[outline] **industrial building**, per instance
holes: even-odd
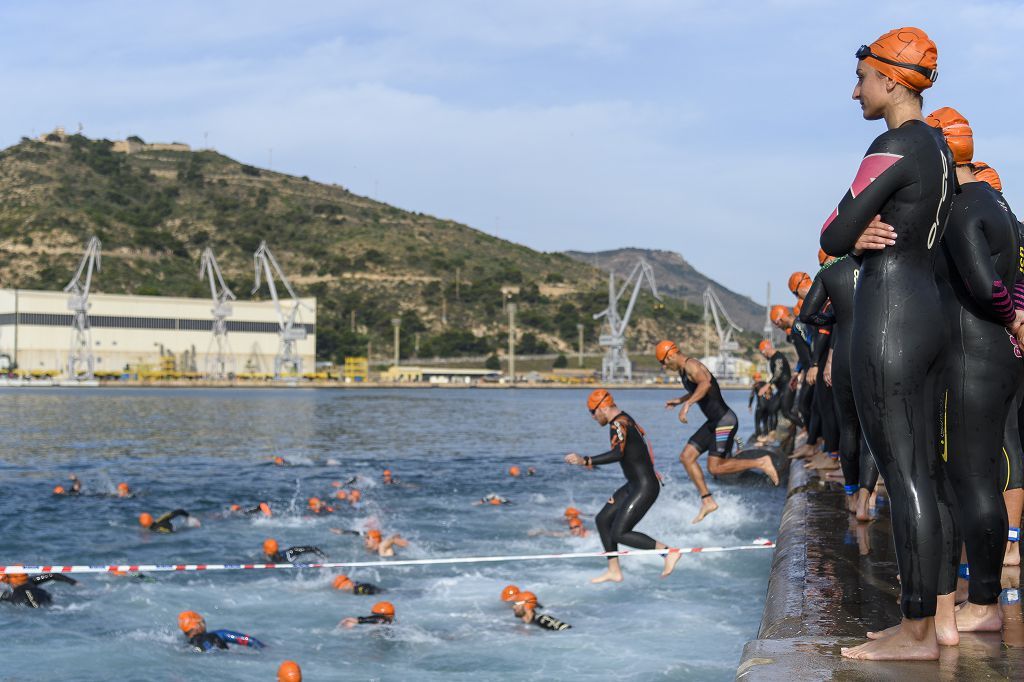
[[[88,297],[88,312],[90,343],[97,375],[133,374],[171,365],[177,372],[203,374],[210,353],[217,353],[213,335],[214,318],[211,298],[184,298],[91,293]],[[73,314],[69,307],[69,296],[64,292],[0,289],[0,356],[6,356],[21,369],[30,372],[64,374],[74,341]],[[232,312],[226,320],[227,340],[226,358],[232,374],[273,375],[281,341],[280,315],[273,301],[231,301]],[[316,298],[300,298],[304,311],[294,325],[306,331],[305,337],[294,341],[295,351],[305,371],[312,372],[315,366]]]

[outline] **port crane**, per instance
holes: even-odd
[[[211,248],[207,247],[202,253],[199,274],[199,280],[208,279],[213,307],[211,309],[213,320],[211,331],[211,338],[207,348],[205,367],[205,375],[212,378],[225,378],[235,373],[235,362],[228,338],[227,319],[233,312],[232,301],[237,299],[225,282],[220,268]]]
[[[71,345],[66,370],[69,379],[79,381],[90,381],[94,379],[95,359],[92,351],[91,330],[88,314],[90,305],[89,296],[93,272],[101,269],[101,241],[93,235],[88,242],[85,251],[74,276],[63,291],[69,294],[67,306],[72,313]]]
[[[621,377],[627,381],[632,381],[632,364],[626,352],[626,344],[625,333],[641,289],[646,280],[656,300],[661,300],[651,266],[641,257],[621,286],[617,287],[614,270],[609,275],[609,304],[606,309],[594,315],[594,319],[605,318],[605,329],[599,338],[599,344],[607,349],[602,362],[602,382],[613,382]],[[625,312],[621,317],[618,311],[620,301],[630,287],[634,287]]]
[[[705,332],[705,357],[710,357],[710,323],[713,319],[716,332],[719,340],[718,351],[712,371],[720,381],[731,382],[736,382],[740,380],[735,360],[730,352],[739,350],[739,345],[732,337],[734,331],[738,333],[744,331],[729,316],[724,306],[713,289],[709,286],[703,292]]]
[[[255,284],[251,294],[257,293],[261,286],[261,278],[266,280],[279,320],[279,346],[274,365],[274,378],[279,379],[288,374],[296,378],[302,376],[302,360],[296,349],[296,342],[307,338],[307,329],[298,319],[302,308],[312,311],[310,307],[298,298],[273,254],[263,240],[260,244],[254,255]],[[279,299],[275,281],[275,274],[291,298],[290,310],[286,314]]]

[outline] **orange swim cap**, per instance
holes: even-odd
[[[274,464],[277,465],[283,465],[285,464],[285,460],[280,456],[275,456],[273,459]]]
[[[347,492],[344,490],[339,490],[335,492],[335,497],[340,500],[345,500],[348,496]]]
[[[509,602],[513,601],[520,592],[519,588],[515,585],[510,584],[505,587],[502,591],[501,596],[502,601]]]
[[[26,584],[28,581],[28,575],[22,572],[9,572],[0,576],[3,582],[9,583],[12,587],[17,587]],[[22,567],[22,564],[14,564],[13,566]]]
[[[788,316],[790,311],[785,305],[774,305],[770,312],[770,319],[774,324],[782,320]]]
[[[372,529],[367,532],[367,537],[379,541],[382,539],[382,534],[380,530],[376,529]]]
[[[514,599],[514,603],[518,605],[523,604],[529,607],[536,607],[538,603],[538,599],[534,593],[527,591],[522,591],[517,594]]]
[[[975,177],[980,181],[985,182],[998,191],[1002,191],[1001,179],[995,170],[983,162],[973,162]]]
[[[353,581],[349,577],[345,575],[339,575],[334,578],[332,584],[334,589],[339,590],[347,589],[349,587],[353,585]]]
[[[569,520],[569,527],[572,528],[582,527],[583,523],[578,517],[574,517]]]
[[[563,515],[568,518],[578,517],[581,512],[576,508],[571,506],[567,507]]]
[[[147,513],[143,513],[138,516],[138,521],[141,526],[148,528],[153,524],[154,520],[151,514]]]
[[[277,674],[277,682],[302,682],[302,674],[300,666],[296,662],[289,660],[285,660],[279,667]]]
[[[353,489],[349,495],[351,502],[354,503],[358,502],[361,498],[361,492],[357,489]]]
[[[833,257],[828,254],[822,249],[819,248],[818,254],[818,258],[819,266],[824,266],[825,262],[829,260],[829,259]]]
[[[974,151],[973,133],[968,120],[955,109],[948,107],[943,107],[933,112],[926,117],[926,122],[933,127],[940,129],[951,151],[956,165],[968,163],[972,160]]]
[[[679,352],[679,350],[675,343],[669,340],[663,340],[656,345],[655,354],[656,359],[659,363],[663,363],[670,356]]]
[[[923,30],[911,26],[892,30],[882,36],[868,46],[863,46],[857,51],[856,58],[869,60],[869,65],[884,75],[912,90],[919,93],[932,86],[937,77],[937,47]]]
[[[117,489],[118,495],[124,497],[130,495],[130,489],[127,483],[123,482],[117,484]]]
[[[394,617],[395,613],[395,609],[392,603],[386,601],[382,601],[377,603],[372,607],[371,612],[372,614]]]
[[[187,634],[191,631],[198,629],[205,629],[205,623],[203,617],[195,611],[184,611],[179,614],[178,619],[178,624],[180,629]]]
[[[263,541],[262,547],[263,551],[266,555],[271,556],[278,552],[279,546],[277,541],[273,538],[269,538]]]
[[[323,505],[322,501],[317,497],[311,497],[308,501],[308,507],[314,511],[318,511]]]
[[[231,504],[229,508],[231,512],[236,512],[241,511],[241,506],[237,504]]]
[[[58,485],[53,488],[53,494],[58,495],[64,495],[66,492],[64,487],[59,485]]]
[[[788,281],[788,287],[792,294],[796,294],[805,280],[810,280],[809,275],[805,272],[798,271],[791,274]]]
[[[763,340],[758,343],[758,350],[762,352],[772,348],[772,345],[770,341],[766,339]]]
[[[267,517],[271,517],[272,513],[271,509],[268,503],[264,502],[259,503],[259,508],[262,514]]]
[[[392,473],[390,470],[391,469],[385,469],[383,472],[383,476],[386,477],[391,477]]]
[[[510,476],[514,477],[518,477],[521,472],[520,468],[514,465],[509,468],[508,472]]]
[[[502,500],[499,498],[491,498],[489,502],[492,505],[498,505],[502,504]]]
[[[604,389],[595,389],[589,396],[587,402],[587,409],[593,414],[596,410],[600,408],[614,405],[614,400],[609,392]]]
[[[802,308],[803,303],[803,299],[798,299],[797,303],[793,306],[792,310],[795,317],[798,317]]]

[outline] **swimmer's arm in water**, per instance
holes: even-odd
[[[391,622],[386,616],[377,614],[366,616],[362,616],[355,619],[358,624],[387,624]]]
[[[360,536],[361,532],[356,530],[335,528],[328,529],[333,533],[337,535],[349,535]]]
[[[824,224],[820,236],[820,246],[828,254],[838,256],[852,252],[859,239],[894,193],[911,181],[900,162],[904,156],[901,143],[893,131],[887,131],[874,140],[864,157],[850,187],[835,210]],[[896,235],[893,231],[891,240],[893,244]]]
[[[382,541],[378,549],[378,554],[381,556],[394,556],[394,551],[393,547],[408,547],[408,541],[403,538],[398,534],[395,534]]]
[[[1016,316],[1012,297],[992,265],[991,249],[981,221],[975,219],[967,222],[961,230],[948,230],[943,236],[959,275],[971,297],[990,317],[1012,330],[1016,329],[1015,320]]]
[[[383,589],[375,585],[366,583],[355,583],[353,590],[353,594],[358,595],[374,595],[383,592]]]
[[[243,633],[227,630],[216,630],[211,633],[227,642],[256,649],[264,648],[265,645],[257,639]]]
[[[76,585],[78,581],[63,574],[47,573],[30,576],[29,581],[35,586],[51,581],[60,581],[72,585]]]
[[[284,551],[284,556],[288,563],[293,563],[296,558],[304,554],[315,554],[324,560],[328,558],[320,548],[313,546],[298,546],[289,548]]]
[[[162,525],[167,523],[176,518],[183,517],[187,518],[191,515],[185,509],[177,509],[160,516],[154,523],[154,525]]]

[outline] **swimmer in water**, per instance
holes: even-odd
[[[118,498],[127,498],[132,497],[132,493],[127,483],[123,482],[117,484],[116,490],[116,494]]]
[[[339,626],[347,628],[351,628],[361,624],[384,625],[390,625],[395,623],[395,609],[392,603],[385,601],[375,603],[371,610],[371,615],[358,617],[348,617],[339,622]]]
[[[509,475],[512,477],[518,477],[521,475],[521,471],[518,466],[512,465],[508,470]]]
[[[238,632],[224,629],[208,632],[204,618],[195,611],[186,611],[179,614],[178,619],[178,625],[187,638],[192,650],[198,653],[228,649],[228,643],[258,649],[264,648],[264,644],[254,637]]]
[[[597,389],[588,396],[587,406],[594,420],[601,426],[610,425],[611,450],[596,456],[583,456],[571,452],[563,459],[567,464],[590,467],[618,462],[627,480],[612,496],[597,515],[595,520],[605,552],[615,552],[619,543],[640,549],[668,549],[668,546],[634,529],[657,499],[660,491],[660,483],[654,467],[653,456],[642,430],[630,416],[619,409],[610,393],[604,389]],[[618,557],[609,557],[607,571],[590,582],[599,583],[608,581],[621,582],[623,578]],[[665,556],[662,577],[670,575],[681,555],[677,552],[667,552]]]
[[[277,682],[302,682],[302,674],[300,666],[294,661],[286,660],[279,666],[277,674]]]
[[[857,80],[853,93],[866,120],[884,119],[887,130],[872,142],[848,191],[821,229],[820,246],[827,254],[864,253],[855,296],[851,364],[855,402],[865,437],[887,487],[901,587],[902,624],[891,633],[860,646],[840,649],[844,657],[866,660],[936,660],[940,657],[934,620],[944,545],[952,532],[942,520],[951,510],[936,479],[938,442],[936,382],[940,381],[943,350],[948,341],[942,302],[933,269],[956,189],[953,159],[941,133],[923,120],[921,91],[931,86],[937,74],[937,48],[923,31],[909,26],[891,31],[857,50]],[[892,227],[890,243],[882,250],[865,249],[864,235],[877,219]],[[900,343],[891,341],[895,331]]]
[[[54,486],[53,493],[56,495],[80,495],[82,487],[80,481],[75,474],[70,474],[69,479],[71,482],[70,486],[67,488],[61,485]]]
[[[476,505],[480,505],[484,504],[497,505],[509,504],[510,500],[494,493],[491,493],[472,504]]]
[[[138,521],[141,526],[149,531],[161,533],[171,533],[176,531],[171,522],[177,518],[184,518],[189,526],[199,526],[199,521],[193,517],[185,509],[177,509],[161,516],[155,520],[150,513],[143,513],[139,515]]]
[[[325,503],[318,497],[311,497],[308,501],[308,507],[313,514],[333,513],[335,509]]]
[[[357,489],[352,489],[348,494],[348,498],[351,506],[356,506],[360,502],[361,498],[361,491]]]
[[[393,478],[392,473],[390,469],[384,469],[382,476],[382,483],[385,485],[392,485],[398,482]]]
[[[511,606],[513,603],[516,596],[520,591],[519,587],[511,583],[501,590],[501,600]]]
[[[375,553],[382,557],[395,557],[395,552],[394,547],[404,547],[408,546],[408,542],[398,534],[394,534],[386,539],[383,539],[381,531],[376,529],[372,529],[366,532],[364,545],[367,550]]]
[[[560,631],[573,627],[546,614],[537,613],[538,603],[535,593],[527,591],[520,591],[512,598],[513,614],[525,624],[532,624],[547,630]]]
[[[584,527],[582,520],[578,517],[568,518],[568,531],[556,531],[532,530],[528,532],[528,536],[533,537],[539,536],[554,537],[586,537],[590,534]]]
[[[273,465],[278,466],[290,466],[290,463],[280,456],[276,456],[271,459]]]
[[[701,508],[691,523],[697,523],[719,508],[706,484],[698,459],[703,452],[708,451],[708,470],[714,476],[736,473],[750,469],[756,469],[764,473],[776,486],[780,480],[771,458],[767,455],[756,459],[735,459],[731,457],[734,438],[738,429],[738,417],[725,401],[715,377],[698,359],[683,355],[672,341],[664,340],[656,346],[655,357],[666,370],[677,372],[687,392],[684,396],[666,402],[665,407],[670,408],[682,405],[679,415],[680,422],[686,423],[689,410],[696,404],[707,419],[686,444],[680,456],[680,460],[700,495]]]
[[[62,574],[46,573],[29,576],[24,573],[7,573],[0,576],[0,581],[10,585],[12,589],[0,594],[0,601],[34,608],[50,605],[52,601],[50,594],[39,586],[47,582],[54,581],[63,582],[72,585],[76,585],[77,581]]]
[[[282,551],[279,548],[278,542],[274,538],[269,538],[263,541],[262,550],[268,561],[275,563],[295,563],[295,559],[300,556],[306,554],[314,554],[325,560],[328,558],[320,548],[313,546],[300,546],[290,547]]]
[[[383,592],[383,589],[375,585],[367,583],[354,582],[347,575],[338,575],[332,580],[332,585],[335,590],[351,593],[357,595],[374,595]]]

